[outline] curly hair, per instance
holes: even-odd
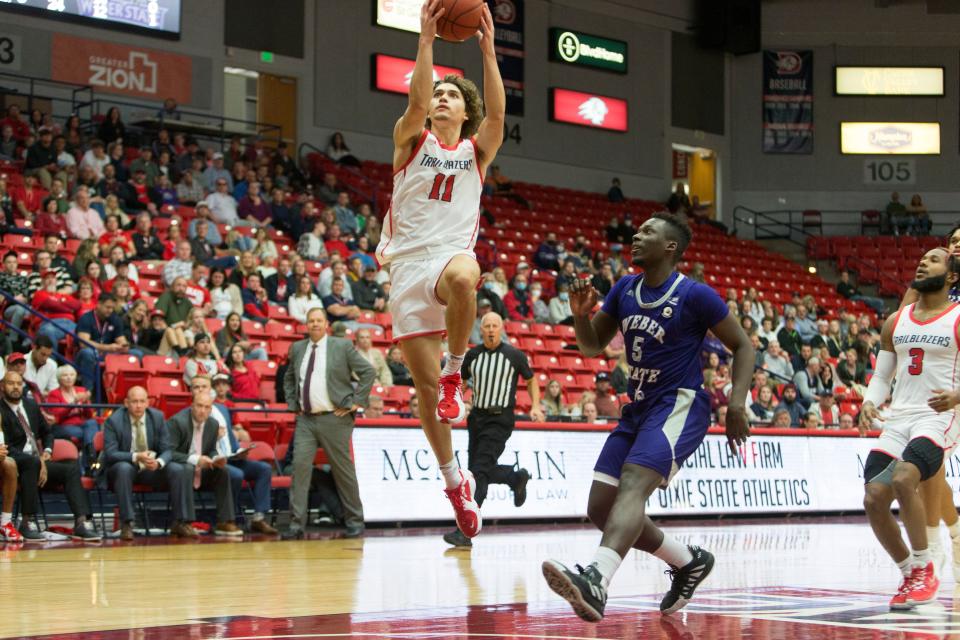
[[[471,80],[455,75],[449,74],[433,84],[434,91],[439,84],[452,84],[458,88],[464,100],[467,119],[462,126],[460,135],[461,139],[473,136],[477,131],[480,124],[484,117],[484,105],[478,88]],[[426,119],[426,128],[430,128],[430,118]]]

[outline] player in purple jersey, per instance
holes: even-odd
[[[640,227],[632,243],[633,264],[643,267],[643,275],[623,276],[609,292],[600,311],[590,317],[599,295],[586,279],[574,282],[570,299],[579,350],[589,358],[601,353],[619,329],[623,333],[630,372],[629,387],[631,402],[623,408],[619,423],[608,438],[598,458],[588,504],[588,517],[604,534],[595,556],[585,569],[578,564],[576,572],[554,560],[543,562],[543,573],[551,589],[566,599],[582,619],[595,622],[602,619],[610,580],[631,547],[647,552],[669,564],[672,585],[659,606],[665,615],[683,608],[712,569],[714,557],[699,547],[683,545],[660,530],[645,513],[646,501],[658,487],[664,488],[683,463],[701,445],[710,423],[710,399],[703,387],[700,351],[707,330],[712,331],[733,353],[733,384],[726,421],[727,440],[734,454],[749,435],[746,407],[755,354],[749,340],[714,289],[684,277],[675,269],[692,237],[688,225],[674,214],[657,213]]]

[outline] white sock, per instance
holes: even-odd
[[[605,589],[610,581],[622,562],[622,558],[619,553],[612,549],[607,547],[599,546],[591,564],[595,564],[602,577],[601,584]]]
[[[680,568],[690,563],[694,559],[689,548],[665,533],[664,538],[660,547],[651,554],[675,568]]]
[[[928,526],[927,529],[928,544],[930,549],[939,549],[941,545],[941,537],[940,530],[939,526],[933,527]]]
[[[922,550],[913,550],[912,557],[913,565],[916,566],[926,567],[926,565],[933,561],[929,549],[924,549]]]
[[[465,354],[455,355],[451,354],[448,354],[447,361],[441,373],[441,376],[445,376],[455,374],[459,372],[465,356]]]
[[[452,460],[447,463],[440,465],[440,470],[444,478],[447,489],[454,489],[458,487],[461,481],[460,467],[455,456]]]
[[[959,520],[953,524],[947,527],[949,534],[951,538],[955,538],[960,537],[960,520]]]
[[[4,526],[12,521],[12,513],[8,512],[2,512],[0,515],[0,526]]]
[[[909,577],[911,573],[913,566],[914,561],[912,555],[908,555],[905,559],[901,561],[896,563],[898,568],[901,572],[904,577]]]

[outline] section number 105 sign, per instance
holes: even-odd
[[[865,159],[864,164],[863,184],[868,185],[911,185],[915,183],[916,172],[915,167],[915,160],[911,159],[901,160],[875,159]]]

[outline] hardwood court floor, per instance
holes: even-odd
[[[717,638],[803,639],[960,638],[960,615],[954,616],[954,584],[948,559],[940,601],[909,613],[892,614],[885,605],[897,583],[897,573],[862,520],[830,521],[809,519],[721,524],[714,520],[667,525],[682,541],[704,545],[718,556],[715,571],[682,614],[663,619],[656,608],[668,582],[659,561],[636,553],[627,558],[612,585],[606,620],[596,626],[582,622],[544,585],[539,562],[552,556],[569,563],[589,561],[599,536],[588,527],[489,527],[477,538],[473,551],[452,551],[440,539],[438,530],[373,531],[361,540],[328,539],[291,542],[270,541],[75,545],[59,548],[4,548],[0,554],[0,637],[46,637],[70,640],[245,638]]]

